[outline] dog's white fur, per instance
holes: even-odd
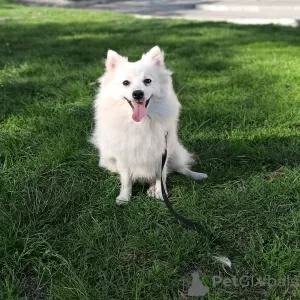
[[[164,67],[164,55],[158,46],[155,46],[138,61],[133,63],[126,58],[109,49],[107,54],[105,74],[99,80],[101,85],[95,100],[95,126],[91,142],[98,148],[100,156],[100,166],[120,175],[121,183],[121,190],[116,202],[120,204],[128,202],[131,196],[132,184],[134,180],[142,180],[151,184],[147,194],[162,200],[161,181],[161,160],[166,144],[165,137],[167,132],[167,147],[168,153],[166,166],[163,172],[164,187],[167,173],[174,171],[181,173],[197,180],[201,180],[207,177],[207,174],[192,172],[189,167],[193,160],[191,154],[179,143],[177,135],[177,126],[180,108],[180,104],[173,89],[171,76],[171,72]],[[144,102],[151,97],[147,110],[147,115],[139,122],[135,122],[132,117],[133,110],[125,98],[130,101],[134,101],[132,94],[136,90],[141,90],[145,93]],[[151,78],[151,83],[146,85],[143,81]],[[122,85],[125,80],[131,83],[127,86]]]

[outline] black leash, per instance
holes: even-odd
[[[166,163],[167,155],[167,133],[165,137],[166,143],[166,147],[164,152],[162,155],[161,176],[161,187],[163,199],[164,201],[166,206],[170,212],[175,218],[176,219],[185,225],[193,229],[199,234],[209,239],[211,244],[214,246],[220,246],[224,249],[228,250],[228,247],[225,246],[228,242],[215,236],[208,228],[206,228],[200,224],[185,217],[177,213],[174,209],[171,202],[170,201],[165,188],[163,180],[163,170]]]

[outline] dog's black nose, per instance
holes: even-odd
[[[141,100],[144,96],[144,92],[141,90],[137,90],[133,91],[132,95],[135,100]]]

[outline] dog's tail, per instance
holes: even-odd
[[[207,174],[203,173],[196,172],[192,171],[191,170],[187,168],[182,168],[184,169],[180,169],[179,168],[178,173],[180,173],[189,177],[195,180],[200,180],[198,181],[206,179],[208,177]]]
[[[207,174],[203,173],[194,172],[190,170],[191,165],[194,163],[194,159],[192,154],[187,151],[179,142],[177,146],[176,145],[176,150],[170,156],[168,160],[168,166],[170,170],[187,176],[195,180],[199,180],[199,181],[207,178]]]

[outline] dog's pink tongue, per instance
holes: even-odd
[[[145,116],[147,112],[146,107],[146,103],[145,101],[141,103],[132,102],[133,108],[133,113],[132,117],[134,121],[139,122],[141,121],[144,116]]]

